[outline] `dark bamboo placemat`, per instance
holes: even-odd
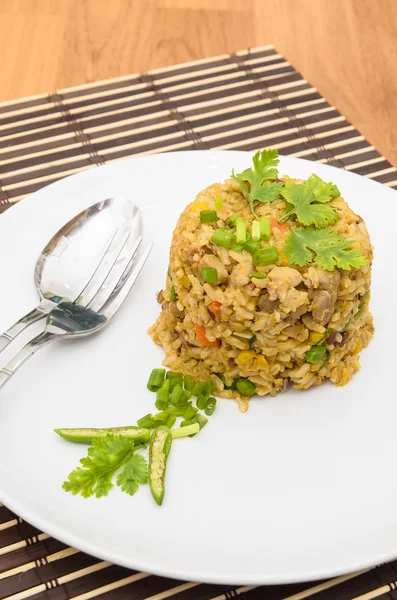
[[[397,189],[397,170],[333,107],[270,45],[208,59],[0,104],[0,212],[34,191],[67,175],[125,157],[175,150],[216,149],[252,150],[276,146],[283,153],[333,165],[355,172]],[[225,600],[237,597],[247,600],[302,600],[306,598],[353,600],[397,600],[397,561],[372,569],[322,582],[268,587],[242,586],[219,586],[178,581],[127,570],[81,553],[37,530],[0,504],[0,600],[88,600],[92,598],[108,600]]]

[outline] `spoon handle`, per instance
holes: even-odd
[[[0,389],[30,357],[41,348],[48,344],[49,342],[58,337],[58,335],[47,331],[44,331],[38,335],[25,345],[22,349],[0,372]]]
[[[48,312],[43,311],[39,305],[38,307],[32,310],[19,320],[0,336],[0,352],[5,348],[26,328],[33,323],[47,316]]]

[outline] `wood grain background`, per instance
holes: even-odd
[[[393,164],[397,166],[397,0],[0,0],[0,101],[51,91],[61,88],[118,76],[260,45],[274,43],[279,51],[387,157]]]

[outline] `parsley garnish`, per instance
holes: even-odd
[[[313,252],[315,256],[314,262],[326,270],[330,271],[334,270],[335,266],[341,269],[348,270],[352,268],[357,268],[368,264],[368,260],[356,249],[351,247],[353,242],[337,234],[330,229],[298,228],[290,233],[286,241],[284,248],[284,252],[288,259],[290,264],[296,264],[300,266],[305,266],[313,261]]]
[[[338,214],[332,207],[325,204],[331,200],[333,191],[332,189],[333,183],[324,183],[319,177],[312,175],[304,184],[296,184],[292,182],[288,182],[281,192],[282,197],[289,203],[289,210],[280,220],[280,222],[286,221],[294,213],[301,224],[306,226],[313,225],[317,227],[324,227],[334,224],[338,219]]]
[[[79,493],[86,498],[94,495],[98,498],[106,496],[113,486],[112,479],[118,472],[116,482],[120,489],[133,496],[140,484],[147,482],[147,463],[144,457],[138,454],[134,454],[134,441],[124,436],[110,434],[104,437],[93,439],[92,445],[88,450],[88,456],[80,460],[82,467],[78,467],[68,475],[68,480],[63,483],[63,489],[75,495]]]
[[[258,151],[253,158],[253,168],[249,168],[238,174],[235,173],[233,168],[231,177],[238,182],[242,189],[244,195],[248,201],[252,212],[255,216],[254,201],[265,202],[272,202],[280,197],[280,191],[284,184],[283,182],[268,181],[278,179],[278,173],[277,166],[279,162],[278,153],[278,149],[270,149],[268,150]]]

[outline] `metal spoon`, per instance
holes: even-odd
[[[142,234],[142,219],[140,211],[132,202],[122,198],[110,198],[95,204],[80,213],[59,230],[42,251],[37,261],[34,273],[34,281],[40,300],[38,306],[19,320],[0,336],[0,352],[28,326],[46,316],[62,301],[79,301],[79,295],[100,264],[102,273],[107,273],[119,255],[121,247],[127,253]]]

